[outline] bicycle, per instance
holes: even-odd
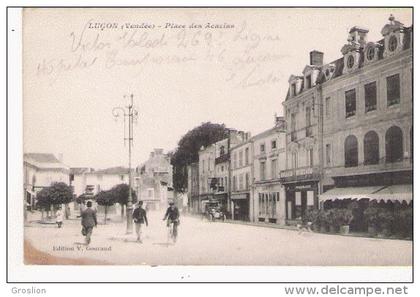
[[[173,243],[176,243],[178,233],[177,230],[177,223],[176,221],[168,220],[167,224],[168,230],[168,235],[167,239],[168,245],[171,240],[172,240]]]

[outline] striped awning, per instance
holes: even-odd
[[[329,200],[334,201],[334,200],[353,199],[358,200],[362,199],[366,199],[380,201],[398,201],[400,202],[405,201],[408,203],[413,200],[412,193],[412,184],[403,184],[399,185],[382,186],[360,187],[354,187],[338,188],[334,188],[320,195],[319,200],[321,202]]]

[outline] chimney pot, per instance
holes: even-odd
[[[314,50],[310,52],[310,65],[318,66],[322,66],[323,64],[323,59],[324,53],[323,53],[319,51]]]

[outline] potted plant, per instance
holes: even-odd
[[[352,223],[353,217],[352,210],[350,209],[338,209],[336,213],[338,222],[339,223],[340,233],[345,235],[349,234],[350,226],[351,221]]]
[[[381,209],[378,213],[377,217],[378,221],[378,225],[380,230],[380,236],[383,237],[389,237],[391,234],[391,228],[393,224],[394,220],[394,216],[392,212],[392,211],[385,209]]]
[[[329,231],[328,214],[329,211],[324,210],[320,210],[318,214],[318,223],[320,231],[320,232],[325,233]]]
[[[311,209],[305,213],[304,220],[310,225],[312,230],[318,232],[320,227],[319,222],[319,215],[320,211],[316,209]]]
[[[363,214],[366,221],[367,221],[368,227],[368,232],[370,236],[376,236],[378,227],[378,217],[379,209],[375,207],[371,207],[371,206],[367,208],[366,209]]]
[[[329,232],[332,233],[337,233],[339,229],[340,224],[339,217],[339,209],[338,209],[335,208],[328,211],[328,216]]]

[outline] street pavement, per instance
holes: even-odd
[[[137,243],[135,233],[127,235],[125,222],[116,216],[105,225],[101,224],[94,228],[91,244],[87,247],[83,244],[84,238],[81,234],[81,228],[79,219],[65,220],[63,228],[59,229],[54,224],[40,224],[35,221],[41,217],[39,213],[31,214],[25,227],[25,238],[35,249],[56,257],[102,261],[110,264],[133,265],[271,265],[345,266],[350,265],[389,266],[410,266],[412,261],[412,242],[403,240],[381,239],[334,235],[305,232],[300,233],[294,230],[290,230],[219,222],[209,222],[196,217],[182,216],[177,244],[168,244],[167,228],[163,219],[163,212],[148,212],[149,227],[145,227],[143,233],[143,244]],[[99,222],[103,222],[103,218],[99,217]]]

